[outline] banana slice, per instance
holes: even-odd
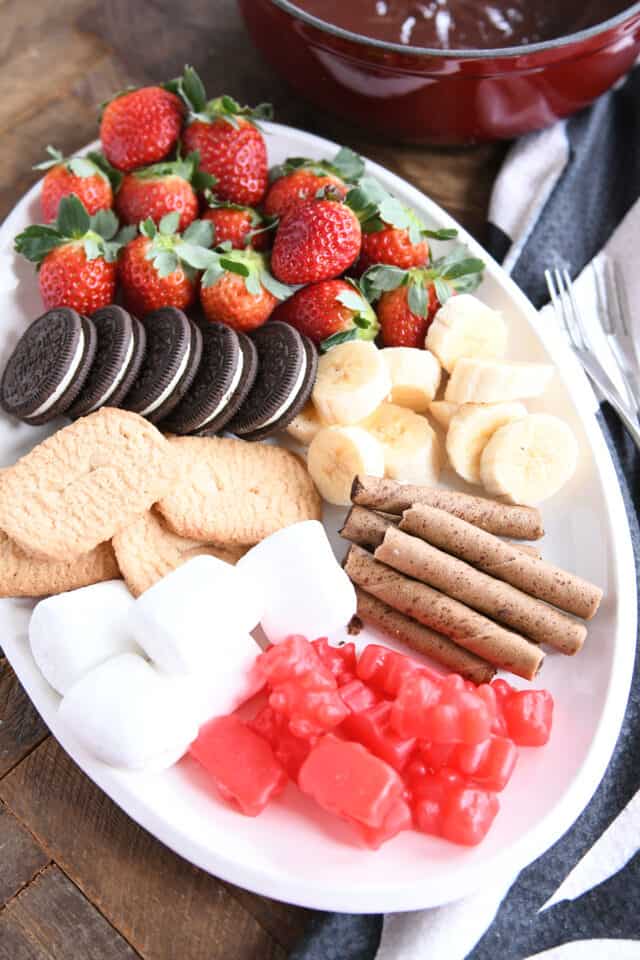
[[[426,345],[437,357],[446,371],[452,372],[457,362],[462,358],[474,358],[501,359],[506,353],[508,334],[507,326],[501,313],[492,309],[470,294],[461,294],[449,298],[436,314],[426,336]]]
[[[381,355],[388,368],[392,384],[391,402],[419,413],[424,412],[435,396],[439,386],[441,377],[441,367],[436,357],[427,350],[405,347],[390,347],[381,350]]]
[[[307,467],[310,475],[322,497],[327,501],[337,505],[349,505],[353,479],[358,473],[381,477],[384,475],[384,452],[380,443],[361,427],[351,427],[331,426],[321,429],[315,436],[308,450]]]
[[[387,366],[375,345],[371,341],[355,340],[334,347],[320,358],[312,398],[320,416],[329,424],[350,425],[356,424],[368,417],[391,393],[391,380]]]
[[[534,505],[552,496],[570,479],[576,469],[578,457],[578,445],[572,430],[565,422],[555,416],[544,414],[531,414],[523,419],[512,422],[498,429],[487,444],[481,456],[481,479],[489,494],[505,496],[512,503]]]
[[[451,465],[459,476],[471,483],[478,484],[482,483],[480,464],[482,452],[496,430],[508,423],[527,417],[527,409],[523,404],[514,402],[501,404],[465,404],[458,408],[450,423],[446,438],[446,449]]]
[[[545,364],[521,362],[502,362],[494,360],[463,358],[457,362],[447,385],[444,400],[459,404],[470,403],[499,403],[536,397],[543,394],[553,374],[553,367]]]
[[[326,425],[319,415],[312,401],[310,400],[289,425],[286,429],[287,433],[300,444],[307,446],[310,444],[318,432]]]
[[[360,425],[381,444],[384,452],[384,471],[386,476],[396,480],[420,484],[430,484],[437,481],[442,464],[442,454],[437,436],[425,417],[415,413],[404,407],[388,403],[381,405],[375,413]]]
[[[437,401],[432,401],[428,406],[428,412],[440,427],[446,431],[449,427],[452,418],[459,409],[459,405],[442,400]]]

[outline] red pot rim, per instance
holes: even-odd
[[[469,59],[489,59],[517,57],[532,53],[547,51],[582,42],[624,24],[640,14],[640,2],[634,3],[620,13],[592,27],[564,36],[541,42],[508,47],[490,48],[447,49],[419,47],[370,38],[331,24],[299,8],[290,0],[266,0],[287,13],[325,33],[359,44],[405,55],[444,58]]]

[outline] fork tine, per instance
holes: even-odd
[[[565,306],[560,294],[558,285],[554,276],[551,270],[546,269],[544,275],[554,311],[557,319],[561,324],[566,334],[571,338],[571,332],[567,323],[566,316]]]
[[[610,258],[605,256],[603,260],[603,269],[605,284],[605,304],[608,309],[603,312],[602,317],[610,316],[610,328],[606,333],[621,334],[629,337],[629,332],[625,310],[623,308],[620,291],[621,290],[620,279],[617,275],[619,271]]]
[[[581,349],[586,349],[586,346],[582,324],[578,306],[574,295],[572,283],[570,276],[567,269],[555,269],[556,278],[561,294],[561,298],[564,304],[565,325],[569,333],[570,338],[573,344]]]
[[[591,267],[595,280],[598,316],[605,333],[610,336],[615,333],[614,327],[611,320],[611,314],[608,308],[610,301],[610,291],[607,266],[609,260],[603,256],[599,256],[592,262]],[[603,277],[603,271],[607,278],[606,283]]]

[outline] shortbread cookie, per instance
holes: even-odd
[[[180,479],[159,502],[158,507],[171,529],[184,537],[228,545],[252,545],[279,529],[299,521],[321,518],[321,500],[303,462],[287,449],[265,444],[251,444],[232,438],[171,438],[170,444],[179,457]]]
[[[242,547],[225,548],[182,537],[169,530],[161,517],[151,510],[113,538],[112,542],[121,571],[132,594],[137,597],[166,575],[194,556],[209,554],[233,564],[246,552]]]
[[[102,543],[89,552],[71,560],[39,560],[25,554],[7,535],[0,531],[0,597],[42,597],[60,593],[101,582],[120,578],[120,573],[114,551],[110,543]]]
[[[72,560],[110,538],[130,524],[170,489],[176,477],[176,455],[170,444],[155,427],[138,415],[113,408],[103,408],[59,431],[37,446],[13,466],[3,471],[0,480],[0,527],[27,553],[45,559]]]

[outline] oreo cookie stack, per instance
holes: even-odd
[[[316,376],[317,354],[314,344],[290,325],[272,320],[248,336],[218,322],[199,326],[178,309],[169,306],[150,313],[141,321],[118,305],[110,305],[85,318],[69,308],[52,309],[31,323],[10,356],[0,382],[0,404],[7,413],[29,424],[40,425],[61,416],[77,419],[105,406],[122,407],[146,417],[164,431],[180,435],[212,435],[226,430],[248,440],[260,440],[288,426],[309,399]]]

